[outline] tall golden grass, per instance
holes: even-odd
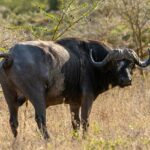
[[[89,135],[86,140],[83,140],[80,135],[76,140],[72,140],[72,130],[70,117],[69,106],[64,104],[50,107],[47,110],[47,124],[49,132],[51,136],[51,140],[49,142],[45,142],[42,138],[37,127],[36,123],[34,119],[34,110],[30,102],[27,108],[26,105],[21,106],[19,112],[19,120],[18,137],[15,139],[13,138],[9,124],[9,114],[7,106],[2,91],[0,94],[0,150],[102,150],[115,150],[113,149],[122,150],[150,150],[150,76],[149,72],[145,78],[139,75],[138,71],[135,71],[133,81],[133,85],[129,87],[123,88],[116,87],[104,93],[99,95],[93,105],[92,110],[90,117],[90,122]],[[2,19],[0,29],[0,47],[3,47],[7,49],[17,42],[26,40],[35,39],[33,37],[24,31],[13,30],[9,30],[5,27],[6,23]]]
[[[43,140],[35,122],[34,117],[34,110],[30,103],[27,107],[24,105],[20,107],[19,114],[19,121],[18,136],[15,140],[13,137],[9,125],[9,115],[7,106],[4,98],[1,92],[0,105],[0,149],[5,150],[48,150],[50,149],[55,150],[93,150],[108,149],[127,150],[125,149],[134,150],[141,150],[150,149],[150,73],[144,79],[137,71],[134,74],[133,85],[125,88],[116,87],[98,96],[98,97],[94,103],[90,117],[90,122],[89,135],[86,140],[83,140],[80,135],[76,140],[72,140],[72,130],[70,117],[69,106],[64,104],[50,107],[47,110],[47,124],[49,132],[51,136],[51,140],[47,142]]]

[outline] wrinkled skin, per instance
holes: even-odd
[[[98,42],[92,41],[85,41],[77,39],[70,38],[57,41],[62,47],[54,43],[44,42],[27,42],[18,44],[11,48],[10,51],[11,59],[13,60],[12,64],[7,60],[3,60],[0,65],[0,81],[9,110],[10,114],[10,125],[15,138],[17,136],[18,118],[18,110],[19,106],[23,104],[28,98],[33,105],[35,110],[35,119],[39,128],[45,139],[48,139],[49,137],[46,126],[46,108],[49,106],[65,103],[70,104],[70,109],[73,129],[76,131],[80,128],[80,124],[82,124],[83,130],[83,136],[87,132],[89,124],[88,120],[91,110],[93,102],[99,94],[108,90],[111,84],[113,87],[118,86],[122,87],[130,85],[132,81],[131,76],[132,69],[134,68],[134,63],[127,60],[123,60],[112,62],[110,62],[105,66],[101,68],[97,68],[91,63],[89,55],[89,49],[92,48],[93,50],[93,56],[95,60],[99,61],[103,60],[110,50],[108,47]],[[78,115],[81,107],[81,116]],[[9,64],[8,66],[3,65],[5,64]]]

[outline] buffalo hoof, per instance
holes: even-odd
[[[16,129],[12,129],[13,134],[14,138],[16,138],[18,134],[17,130]]]
[[[50,137],[48,133],[47,132],[42,136],[44,136],[44,140],[49,141],[50,139]]]
[[[82,138],[83,140],[87,140],[89,134],[86,132],[84,134],[83,132]]]

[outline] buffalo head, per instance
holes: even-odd
[[[91,48],[90,53],[90,58],[93,65],[98,68],[102,68],[106,66],[109,62],[114,62],[116,73],[117,74],[115,74],[118,81],[118,84],[122,87],[129,85],[131,85],[132,81],[132,76],[131,78],[132,71],[135,65],[136,65],[143,68],[143,67],[147,67],[150,63],[150,49],[148,50],[149,52],[149,58],[147,60],[143,61],[141,61],[141,60],[135,52],[134,50],[130,49],[117,49],[110,51],[102,61],[95,61],[93,57],[93,51]]]

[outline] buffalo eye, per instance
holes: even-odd
[[[126,65],[124,61],[119,61],[117,64],[117,70],[120,71],[124,68],[126,67]]]

